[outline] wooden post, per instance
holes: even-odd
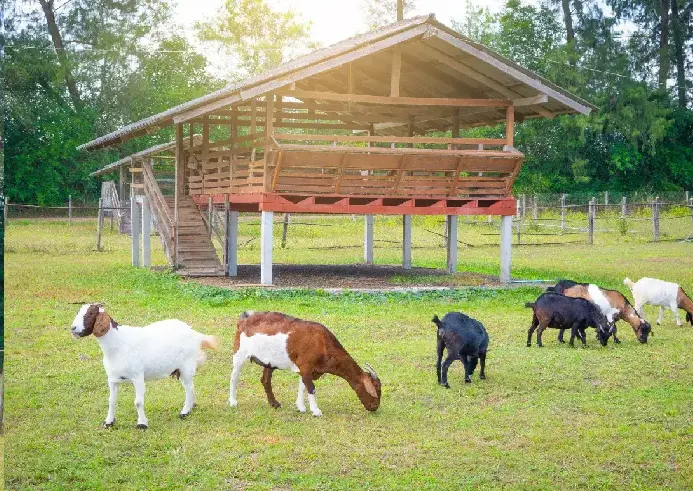
[[[411,270],[411,258],[412,224],[412,215],[403,215],[403,246],[402,244],[403,258],[402,260],[403,264],[403,269],[407,270]]]
[[[690,191],[685,191],[685,202],[687,205],[690,199]]]
[[[208,216],[208,224],[209,234],[211,238],[213,235],[213,219],[214,207],[213,200],[211,196],[209,196],[208,201],[208,208],[207,212]]]
[[[269,211],[261,211],[261,285],[272,285],[272,258],[273,236],[273,212]]]
[[[228,250],[229,236],[228,232],[229,218],[229,212],[230,208],[229,201],[229,195],[225,194],[223,222],[224,239],[223,242],[223,267],[225,274],[227,274],[228,260]]]
[[[184,137],[183,132],[183,123],[178,123],[175,128],[176,138],[175,173],[174,208],[173,239],[173,265],[174,269],[178,267],[179,263],[178,245],[179,245],[178,235],[179,229],[179,205],[183,198],[185,187],[185,169],[186,165],[185,160]]]
[[[508,148],[512,148],[514,145],[514,105],[509,105],[506,110],[506,144]]]
[[[627,215],[627,198],[625,195],[622,197],[621,204],[621,215],[622,217],[626,217]]]
[[[234,277],[238,275],[238,261],[237,257],[238,241],[238,223],[239,211],[230,211],[228,215],[227,230],[227,267],[226,271],[228,276],[232,276]]]
[[[519,216],[517,217],[516,218],[516,226],[517,240],[517,244],[520,245],[521,243],[521,220]]]
[[[399,21],[403,20],[404,12],[404,0],[397,0],[397,21]]]
[[[589,244],[593,244],[594,236],[594,230],[596,214],[595,212],[596,204],[596,198],[594,197],[589,201],[588,214],[588,240]]]
[[[68,223],[71,224],[72,222],[72,214],[73,210],[72,205],[72,200],[71,195],[69,195],[68,200]],[[102,212],[102,208],[101,199],[100,202],[99,207],[100,213]]]
[[[96,251],[101,251],[101,242],[103,223],[103,198],[99,198],[98,206],[97,227]]]
[[[693,225],[693,198],[690,198],[689,205],[691,213],[692,227]]]
[[[3,218],[4,220],[3,224],[6,228],[8,221],[9,199],[6,195],[4,198]]]
[[[151,267],[151,210],[149,201],[146,195],[142,197],[142,265],[147,268]]]
[[[655,197],[652,208],[653,220],[653,239],[655,242],[659,242],[660,228],[660,222],[659,218],[660,212],[659,197]]]
[[[410,115],[409,119],[408,134],[409,138],[414,136],[414,125],[415,117]],[[409,148],[413,148],[413,143],[408,143],[407,146]]]
[[[290,216],[290,213],[286,213],[284,214],[283,225],[281,243],[281,247],[283,250],[286,246],[287,235]]]
[[[533,199],[533,219],[535,222],[538,218],[538,209],[537,196],[538,195],[534,194]]]
[[[374,215],[365,215],[364,243],[364,262],[368,265],[372,265],[374,260],[374,256],[373,252],[374,244],[373,236],[374,230]]]
[[[506,285],[510,283],[511,279],[511,258],[512,236],[512,216],[501,216],[500,245],[500,282]]]
[[[139,242],[140,236],[140,219],[139,208],[136,197],[132,192],[131,194],[130,200],[131,208],[131,227],[132,249],[132,265],[135,267],[139,267],[140,263],[140,246]]]
[[[561,227],[562,231],[566,231],[566,195],[564,192],[561,196]]]
[[[458,247],[457,240],[458,218],[457,215],[448,215],[447,224],[447,260],[446,271],[450,274],[456,273],[457,268]]]
[[[524,217],[526,214],[526,196],[527,195],[523,194],[521,196],[522,203],[521,210],[521,218],[525,218]]]
[[[266,105],[265,128],[265,145],[266,149],[269,148],[274,132],[274,93],[266,94]],[[265,161],[267,164],[267,160],[265,157]]]
[[[393,52],[392,58],[391,69],[390,96],[391,97],[399,97],[400,93],[400,86],[401,64],[401,51],[397,46]]]
[[[609,195],[608,191],[605,191],[604,194],[604,208],[606,212],[608,210],[609,200]]]
[[[127,181],[127,168],[125,165],[121,165],[119,169],[119,197],[118,195],[119,202],[116,206],[120,207],[124,206],[125,202],[125,192]]]

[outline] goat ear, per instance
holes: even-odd
[[[366,375],[363,379],[364,386],[369,395],[373,397],[377,397],[377,392],[374,385],[370,375]]]
[[[95,337],[100,337],[106,334],[110,328],[111,324],[111,318],[107,315],[103,313],[99,313],[94,323],[93,333]]]

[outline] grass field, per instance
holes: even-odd
[[[446,293],[331,296],[310,291],[222,290],[182,282],[169,273],[130,269],[128,238],[106,233],[104,253],[94,251],[94,222],[67,223],[43,220],[10,222],[6,237],[6,400],[5,485],[7,489],[453,489],[466,488],[563,489],[692,489],[693,481],[693,327],[676,327],[670,312],[647,345],[638,344],[629,326],[620,325],[622,345],[601,348],[591,334],[586,349],[557,344],[553,331],[546,334],[544,349],[524,347],[531,315],[522,305],[541,291],[531,287],[506,290],[466,289]],[[259,381],[261,369],[246,364],[239,389],[239,408],[228,408],[228,383],[235,319],[244,309],[277,310],[326,323],[359,363],[372,363],[383,381],[382,407],[375,413],[366,413],[344,380],[326,376],[316,383],[323,419],[295,412],[296,375],[283,372],[275,374],[275,393],[284,406],[276,411],[268,407]],[[73,341],[68,328],[78,308],[70,302],[105,301],[112,316],[121,323],[139,325],[175,315],[200,331],[221,337],[221,350],[214,352],[195,378],[199,406],[187,420],[177,418],[183,402],[183,388],[173,379],[148,383],[145,405],[151,428],[145,432],[134,430],[133,387],[124,384],[119,394],[116,428],[100,430],[107,408],[108,391],[98,343],[92,338]],[[595,246],[572,245],[514,248],[514,277],[553,279],[563,277],[593,281],[625,291],[621,278],[649,275],[679,282],[693,292],[693,244],[598,241]],[[464,385],[461,364],[451,366],[449,391],[435,385],[435,331],[430,317],[459,309],[484,322],[491,337],[486,380]],[[359,244],[362,222],[344,218],[341,236],[323,237],[319,227],[292,230],[289,248],[275,252],[276,262],[355,263],[362,259],[360,248],[306,249],[311,244]],[[460,248],[460,270],[497,274],[499,250],[494,247]],[[434,235],[431,247],[414,248],[415,266],[444,267],[445,255]],[[397,264],[401,257],[397,244],[376,248],[376,263]],[[396,222],[378,221],[380,237],[395,241],[401,236]],[[255,240],[241,250],[240,262],[256,262],[260,254]],[[480,240],[481,226],[461,229],[459,239]],[[165,263],[157,243],[154,264]],[[648,307],[647,316],[653,321],[657,311]],[[246,228],[240,234],[251,237],[254,229]]]

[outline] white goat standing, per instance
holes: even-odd
[[[693,302],[678,284],[648,277],[644,277],[636,282],[634,282],[628,278],[624,278],[624,284],[630,288],[633,294],[635,301],[635,309],[640,315],[644,317],[643,307],[647,304],[660,307],[657,323],[660,324],[663,322],[664,308],[667,307],[673,311],[676,317],[676,321],[678,326],[682,325],[678,310],[680,308],[686,311],[686,320],[693,325]]]
[[[102,426],[109,427],[115,423],[115,412],[119,383],[132,382],[135,390],[135,404],[138,414],[137,428],[145,429],[149,426],[144,410],[145,381],[165,378],[169,376],[179,378],[185,390],[185,403],[179,417],[183,418],[189,414],[195,404],[193,380],[198,365],[206,359],[202,348],[217,348],[218,343],[215,337],[201,334],[182,321],[173,319],[156,322],[141,328],[119,325],[104,310],[101,304],[85,304],[80,309],[72,324],[71,333],[75,339],[94,334],[104,354],[103,362],[107,375],[110,392],[108,414]]]

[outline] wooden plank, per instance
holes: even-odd
[[[535,96],[522,98],[514,99],[512,101],[513,106],[517,107],[526,106],[539,105],[537,104],[547,103],[549,99],[547,95],[542,93]]]
[[[390,98],[398,98],[400,94],[400,83],[402,60],[402,54],[400,48],[395,48],[392,54],[391,70],[390,93]]]
[[[513,158],[522,157],[523,154],[515,150],[501,151],[479,150],[445,150],[441,149],[401,148],[361,147],[349,147],[345,146],[335,147],[331,146],[303,145],[285,144],[280,147],[285,150],[319,153],[340,153],[346,151],[353,153],[384,154],[439,155],[449,155],[456,156],[460,155],[469,156],[508,158]]]
[[[284,151],[279,151],[278,157],[277,158],[277,162],[274,173],[271,186],[271,189],[274,190],[277,182],[278,177],[281,171],[281,168],[283,156]]]
[[[278,92],[283,95],[301,99],[335,100],[336,101],[394,105],[431,106],[479,107],[506,107],[512,104],[510,100],[506,99],[469,99],[447,98],[427,98],[405,97],[391,97],[356,94],[348,94],[328,92],[296,90],[294,91],[288,90]]]
[[[513,147],[514,143],[514,107],[509,105],[506,109],[506,143],[508,147]]]
[[[389,143],[436,144],[457,144],[476,145],[480,144],[501,146],[506,144],[506,139],[494,138],[459,138],[455,137],[451,138],[427,137],[370,136],[352,135],[335,135],[295,134],[279,133],[274,135],[276,140],[314,141],[360,142]]]
[[[342,157],[342,159],[339,171],[339,175],[335,188],[335,193],[339,193],[340,187],[342,182],[344,178],[345,169],[349,154],[345,152]]]

